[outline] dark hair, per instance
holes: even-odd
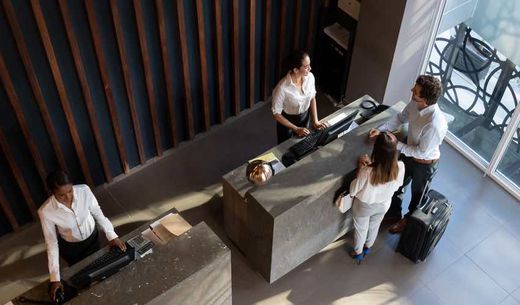
[[[305,52],[299,50],[295,50],[297,51],[294,51],[285,58],[283,66],[282,77],[288,72],[293,70],[294,68],[299,69],[302,65],[302,63],[305,58],[310,56]]]
[[[58,169],[60,170],[51,171],[53,172],[49,173],[46,179],[46,184],[48,189],[52,192],[56,190],[60,187],[65,185],[72,184],[72,182],[69,177],[67,173],[65,171]]]
[[[398,159],[397,148],[397,142],[395,138],[390,136],[388,132],[381,132],[376,138],[371,158],[373,163],[369,166],[373,167],[370,182],[374,185],[383,184],[397,179],[398,172],[397,157]]]
[[[426,99],[428,105],[432,105],[436,103],[438,99],[442,94],[443,89],[440,80],[435,77],[428,75],[420,75],[416,80],[416,84],[421,85],[421,98]]]

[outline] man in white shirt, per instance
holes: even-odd
[[[444,115],[437,104],[437,100],[442,94],[442,84],[437,78],[427,75],[419,75],[412,90],[412,97],[410,102],[403,111],[378,128],[370,130],[369,137],[374,137],[383,131],[395,131],[403,124],[408,123],[408,134],[406,143],[398,142],[397,149],[401,151],[400,159],[405,163],[405,176],[403,186],[399,188],[393,196],[391,206],[386,215],[385,219],[397,221],[389,229],[390,233],[400,233],[406,225],[406,219],[418,206],[424,189],[435,173],[440,155],[439,147],[447,133],[448,127]],[[406,186],[411,182],[412,194],[408,213],[402,219],[402,202]]]
[[[87,185],[73,185],[65,171],[58,170],[49,174],[46,182],[48,188],[52,194],[38,210],[47,249],[49,274],[51,285],[50,292],[51,300],[55,300],[56,292],[63,287],[60,282],[59,255],[67,262],[69,266],[75,264],[99,249],[99,241],[96,221],[105,233],[110,245],[126,252],[126,247],[115,232],[112,224],[104,215],[94,195]]]

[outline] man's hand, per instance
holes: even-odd
[[[310,134],[310,132],[307,128],[301,127],[297,127],[294,131],[297,135],[301,137],[306,136],[309,134]]]
[[[49,294],[52,302],[53,300],[53,303],[56,298],[56,295],[59,289],[63,291],[63,286],[61,283],[61,281],[52,281],[54,282],[50,282],[50,285]]]
[[[322,129],[327,127],[327,124],[323,122],[319,121],[315,121],[314,123],[313,121],[313,128],[317,130]]]
[[[358,159],[358,167],[362,167],[370,165],[371,161],[369,156],[365,154],[363,155],[361,155]]]
[[[118,248],[122,251],[124,252],[127,249],[125,243],[123,242],[118,238],[115,238],[108,242],[111,247],[115,247]]]
[[[369,138],[373,138],[377,137],[380,133],[381,132],[377,129],[373,128],[371,129],[370,129],[368,134]]]

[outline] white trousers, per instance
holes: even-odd
[[[390,206],[391,201],[380,203],[367,204],[355,198],[353,202],[352,209],[353,220],[355,232],[354,233],[354,250],[356,254],[361,254],[364,245],[369,248],[373,245],[377,237],[379,228],[384,216]]]

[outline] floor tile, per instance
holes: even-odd
[[[454,207],[453,213],[445,233],[447,238],[459,249],[464,253],[465,253],[477,245],[483,240],[496,231],[500,224],[497,220],[487,214],[483,208],[466,209],[464,208],[459,209],[456,205]]]
[[[466,305],[485,305],[498,304],[509,295],[486,274],[471,261],[466,256],[462,257],[432,281],[425,285],[441,299],[443,303],[449,304]]]
[[[517,289],[511,294],[516,300],[520,302],[520,288]]]
[[[398,304],[403,304],[426,305],[442,305],[442,303],[438,296],[435,295],[431,290],[426,287],[421,287],[423,288],[418,289],[414,294],[408,297],[404,297],[401,303]]]
[[[511,296],[507,297],[504,301],[499,304],[501,305],[520,305],[520,302]]]
[[[499,229],[466,254],[471,260],[499,284],[503,288],[509,293],[513,292],[520,287],[520,243],[517,239],[504,229]]]

